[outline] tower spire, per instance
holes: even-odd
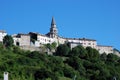
[[[50,30],[50,32],[48,34],[49,37],[53,38],[57,38],[58,34],[58,32],[55,21],[54,17],[52,17],[51,25]]]
[[[51,25],[53,27],[52,25],[56,25],[54,17],[52,17]]]

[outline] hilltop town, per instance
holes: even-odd
[[[30,50],[34,51],[32,50],[38,50],[36,49],[45,44],[52,44],[54,42],[58,44],[56,45],[68,43],[70,44],[70,47],[71,49],[79,45],[81,45],[86,48],[86,47],[90,47],[94,48],[99,51],[100,54],[104,53],[109,54],[109,53],[113,53],[114,51],[113,47],[108,45],[109,46],[99,45],[98,45],[96,40],[92,39],[82,38],[65,38],[58,35],[58,31],[54,17],[52,17],[51,25],[50,30],[48,33],[43,35],[43,34],[38,33],[34,32],[30,32],[27,34],[21,33],[17,34],[13,34],[12,36],[14,41],[14,45],[18,46],[24,49]],[[5,35],[6,37],[7,33],[4,31],[0,31],[0,42],[2,42]]]
[[[5,80],[9,80],[7,79],[14,80],[64,80],[113,80],[120,80],[120,51],[116,49],[116,51],[112,46],[108,46],[98,45],[96,40],[92,39],[82,38],[68,38],[60,37],[58,34],[57,26],[56,25],[55,20],[56,19],[52,18],[50,30],[51,31],[46,34],[45,35],[34,32],[30,32],[27,34],[20,33],[18,34],[9,35],[4,31],[0,31],[0,42],[4,43],[0,45],[0,73],[0,80],[2,80],[3,78],[2,76],[4,75],[4,79]],[[53,43],[57,44],[55,45],[57,46],[53,50],[45,46],[49,45],[53,47]],[[12,42],[11,46],[6,44],[5,42]],[[42,51],[42,50],[44,46],[45,51]],[[9,36],[10,38],[7,37]],[[14,46],[13,44],[14,41]]]

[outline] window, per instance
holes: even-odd
[[[56,30],[53,31],[56,32]]]
[[[91,43],[88,43],[88,45],[91,45]]]
[[[16,42],[16,45],[19,46],[20,46],[19,42]]]

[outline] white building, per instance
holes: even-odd
[[[7,34],[5,31],[1,30],[0,31],[0,42],[3,42],[4,35],[5,37]]]
[[[104,52],[108,54],[111,53],[113,53],[113,47],[111,46],[103,46],[97,45],[97,41],[93,39],[79,38],[67,38],[61,37],[58,35],[58,31],[54,18],[52,17],[51,25],[50,29],[50,33],[49,31],[46,35],[38,34],[40,33],[31,32],[28,34],[21,34],[14,36],[13,35],[14,43],[15,45],[24,46],[30,46],[39,47],[44,44],[48,44],[48,43],[50,44],[54,42],[56,42],[59,46],[59,44],[63,44],[67,42],[71,43],[71,48],[72,48],[78,45],[81,45],[86,48],[87,47],[91,47],[97,49],[100,53],[104,53]]]
[[[74,44],[79,44],[86,48],[86,47],[90,47],[95,48],[97,44],[96,40],[83,38],[78,38],[80,39],[74,38],[68,38],[67,41],[72,43],[72,44],[76,43]]]

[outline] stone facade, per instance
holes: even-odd
[[[109,46],[97,45],[96,48],[99,52],[100,53],[107,53],[105,54],[113,53],[113,47],[111,46]]]
[[[30,46],[30,35],[28,34],[19,34],[15,35],[12,35],[14,41],[14,45],[21,46]]]

